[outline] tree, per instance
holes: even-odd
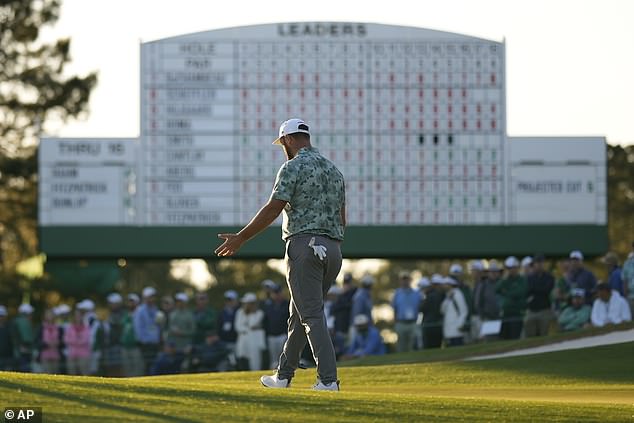
[[[90,94],[97,81],[95,72],[83,77],[73,75],[68,77],[63,70],[70,60],[70,39],[64,39],[48,44],[37,41],[41,28],[56,23],[60,10],[60,0],[0,0],[0,291],[11,292],[14,288],[6,286],[15,282],[15,265],[20,261],[37,253],[36,227],[37,207],[37,139],[49,121],[65,122],[69,119],[78,117],[87,111]]]
[[[631,249],[631,244],[634,240],[634,144],[625,147],[608,145],[607,153],[608,217],[608,228],[610,244],[610,249],[617,253],[623,260]]]

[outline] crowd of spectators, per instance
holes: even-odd
[[[599,327],[631,321],[631,310],[634,306],[634,244],[633,251],[621,268],[616,254],[608,253],[602,259],[608,270],[608,280],[602,283],[585,267],[581,251],[572,251],[568,259],[560,262],[557,278],[545,266],[546,260],[541,254],[519,260],[512,256],[499,263],[495,260],[474,260],[468,263],[466,272],[460,263],[451,264],[447,275],[436,274],[421,278],[414,283],[410,272],[401,272],[391,303],[394,317],[393,326],[396,342],[388,348],[373,318],[373,276],[365,275],[356,283],[351,274],[344,274],[343,284],[330,287],[324,303],[324,314],[339,361],[384,354],[390,349],[397,352],[462,345],[466,343],[547,335],[554,330],[571,331],[590,326]],[[155,288],[147,286],[140,295],[113,293],[107,296],[108,311],[106,319],[98,318],[93,300],[85,299],[71,307],[64,304],[43,311],[41,322],[33,321],[34,309],[30,304],[21,304],[11,321],[6,308],[0,304],[0,370],[80,375],[129,376],[275,368],[286,339],[289,301],[282,286],[270,280],[261,283],[266,298],[260,301],[255,293],[248,292],[241,296],[234,289],[224,292],[224,306],[218,311],[210,305],[207,293],[200,292],[191,297],[183,292],[160,298]],[[312,357],[307,347],[299,366],[310,366]]]

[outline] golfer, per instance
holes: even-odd
[[[309,127],[303,120],[294,118],[283,122],[279,130],[279,136],[273,143],[283,147],[287,160],[279,169],[270,199],[238,234],[218,234],[225,242],[214,251],[219,256],[230,256],[236,253],[242,245],[271,224],[283,210],[282,238],[286,243],[285,259],[287,266],[287,282],[291,295],[288,325],[288,337],[280,357],[276,375],[261,377],[261,383],[267,388],[288,388],[298,366],[301,353],[308,340],[317,366],[318,381],[312,389],[338,391],[339,385],[334,348],[328,332],[323,310],[323,299],[330,286],[334,283],[341,267],[342,260],[340,245],[344,235],[345,219],[345,188],[343,175],[332,163],[311,146]]]

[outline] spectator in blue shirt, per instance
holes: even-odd
[[[365,314],[359,314],[354,318],[353,322],[355,329],[355,334],[347,353],[342,359],[348,359],[361,358],[370,355],[382,355],[386,352],[384,343],[377,328],[369,323],[372,323]]]
[[[372,314],[371,314],[373,305],[371,297],[371,290],[375,280],[371,275],[365,275],[361,280],[361,286],[356,291],[352,299],[351,320],[352,318],[353,323],[356,316],[362,314],[368,317],[369,322],[372,322]]]
[[[395,292],[392,302],[392,306],[394,310],[395,322],[395,330],[397,334],[397,352],[404,352],[413,350],[416,332],[416,321],[420,307],[421,299],[420,293],[411,287],[411,277],[409,272],[400,272],[399,277],[400,286]]]
[[[583,262],[584,256],[580,251],[576,250],[570,253],[570,271],[569,276],[570,288],[577,288],[584,289],[585,293],[585,303],[589,305],[593,305],[594,296],[597,283],[595,275],[584,267]]]
[[[608,277],[608,283],[611,289],[617,291],[623,296],[625,296],[623,279],[622,278],[622,271],[619,266],[618,257],[614,252],[609,252],[602,258],[602,262],[607,266],[609,276]]]
[[[142,292],[143,302],[134,312],[133,319],[134,332],[142,354],[146,369],[146,374],[150,373],[151,367],[159,351],[160,339],[160,328],[157,322],[158,309],[156,303],[156,290],[152,287],[145,287]]]

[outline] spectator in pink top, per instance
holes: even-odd
[[[39,355],[42,372],[52,374],[59,373],[61,356],[60,352],[61,334],[61,327],[55,323],[55,315],[52,309],[48,309],[45,313],[40,332],[40,353]]]
[[[90,328],[84,321],[82,312],[78,310],[75,313],[73,322],[67,328],[64,335],[64,341],[68,349],[67,358],[67,367],[69,375],[88,375],[90,371],[91,349],[91,332]]]

